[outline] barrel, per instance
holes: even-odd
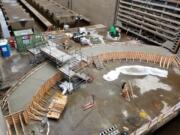
[[[0,48],[2,57],[6,58],[7,57],[11,56],[11,53],[9,43],[8,45],[8,40],[4,39],[0,40]]]

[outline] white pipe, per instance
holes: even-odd
[[[50,124],[51,123],[47,122],[47,131],[46,135],[49,135],[50,131]]]

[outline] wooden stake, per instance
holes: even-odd
[[[19,114],[20,123],[22,128],[23,132],[24,135],[27,135],[26,131],[25,133],[25,128],[22,118],[21,114]]]
[[[131,82],[129,80],[129,84],[131,93],[132,98],[134,99],[134,94]]]
[[[18,129],[15,121],[13,117],[14,116],[10,116],[12,117],[13,124],[15,129],[16,135],[19,135]]]

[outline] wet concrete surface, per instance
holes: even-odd
[[[33,65],[31,63],[32,56],[28,54],[19,54],[14,51],[13,50],[13,55],[12,56],[8,58],[4,58],[0,57],[0,77],[2,81],[2,84],[0,88],[2,89],[6,87],[8,87],[14,84],[25,74],[31,69],[32,69]]]
[[[8,98],[10,113],[14,113],[19,111],[20,110],[24,109],[24,107],[30,103],[37,92],[42,85],[57,72],[57,71],[56,67],[53,66],[49,63],[45,63],[37,70],[30,75],[26,80],[22,82],[20,86],[16,87],[16,88],[13,93],[10,94]]]
[[[99,45],[95,45],[91,47],[82,48],[83,55],[90,57],[99,55],[99,54],[115,52],[143,52],[152,54],[156,54],[160,55],[169,56],[173,54],[171,53],[167,50],[161,47],[149,46],[141,43],[135,40],[131,40],[133,41],[121,42],[115,42],[109,43],[105,45],[101,44]]]
[[[0,135],[6,135],[7,128],[6,125],[5,120],[3,116],[1,108],[0,109]]]
[[[104,80],[102,76],[113,69],[122,65],[126,65],[128,64],[123,64],[118,61],[106,63],[105,69],[99,71],[94,68],[88,68],[87,72],[94,76],[94,82],[90,84],[84,85],[78,90],[68,97],[68,104],[60,120],[58,121],[51,121],[51,130],[50,135],[94,135],[98,134],[105,129],[112,127],[114,125],[118,125],[119,130],[122,131],[124,126],[125,127],[129,128],[129,133],[135,130],[151,119],[155,117],[160,114],[164,107],[163,101],[164,102],[171,106],[175,105],[180,99],[180,94],[179,89],[180,85],[179,83],[180,77],[174,71],[170,70],[169,73],[168,78],[162,78],[158,77],[162,83],[172,86],[172,91],[168,91],[161,89],[151,90],[141,95],[140,87],[133,85],[134,93],[137,97],[129,102],[121,96],[121,84],[122,80],[128,80],[132,81],[135,79],[142,79],[147,76],[142,76],[140,77],[136,76],[120,75],[118,79],[112,82],[108,82]],[[95,95],[95,107],[86,111],[83,111],[81,106],[88,103],[91,99],[91,95]],[[139,113],[143,110],[147,114],[148,118],[142,118]],[[136,63],[127,63],[129,64],[138,64]],[[153,66],[149,65],[145,64],[147,66]]]

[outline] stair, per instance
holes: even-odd
[[[97,57],[93,59],[93,61],[95,65],[95,67],[99,70],[104,68],[103,61],[98,57]]]

